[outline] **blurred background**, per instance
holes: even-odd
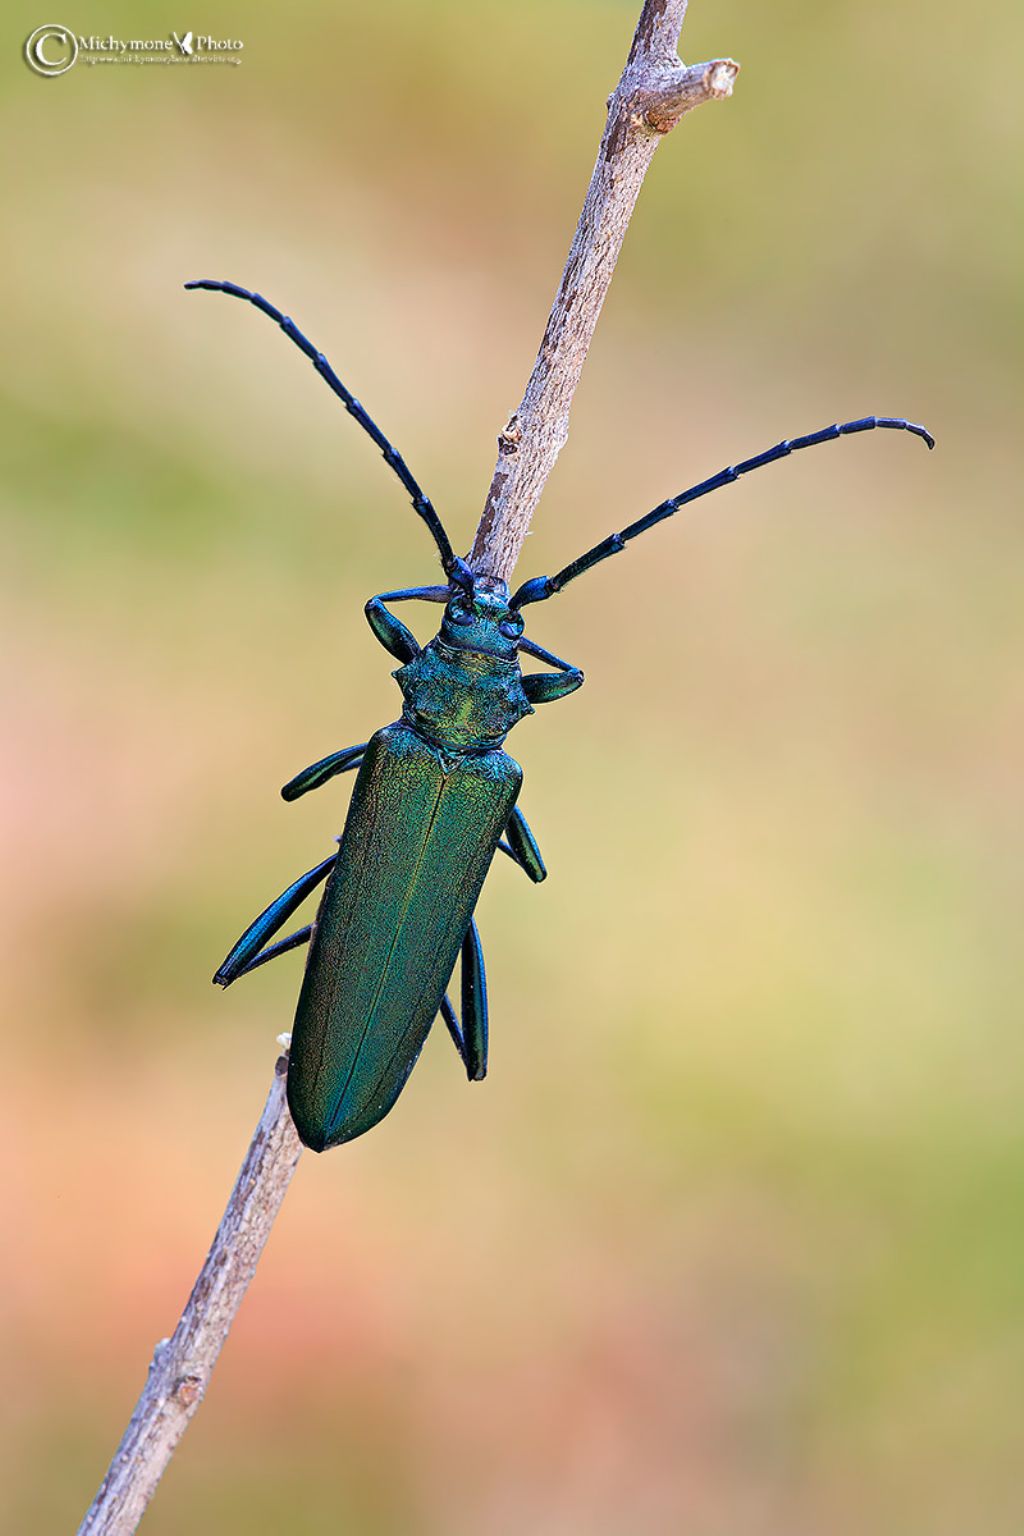
[[[583,693],[525,723],[513,739],[551,879],[536,890],[502,860],[481,901],[493,1006],[491,1078],[469,1089],[442,1031],[433,1036],[397,1110],[373,1135],[321,1159],[306,1154],[210,1393],[147,1518],[145,1531],[454,1536],[511,1532],[720,1536],[1016,1536],[1024,1524],[1019,1441],[1024,1354],[1022,881],[1021,108],[1005,70],[1024,42],[1018,4],[693,0],[682,54],[743,61],[733,101],[692,114],[657,154],[521,572],[547,571],[680,488],[785,436],[872,411],[927,421],[939,448],[880,433],[798,457],[700,505],[532,616],[534,637],[587,669]],[[146,16],[157,35],[184,24],[246,42],[238,69],[77,68],[46,81],[24,67],[22,39],[50,16],[16,0],[4,25],[3,492],[5,1015],[2,1531],[20,1535],[74,1530],[125,1424],[156,1340],[173,1329],[247,1144],[298,989],[297,956],[221,995],[208,979],[239,929],[298,872],[324,856],[345,815],[348,780],[286,808],[277,788],[304,764],[396,717],[399,696],[360,610],[373,591],[433,579],[432,548],[377,454],[285,339],[245,306],[181,289],[188,277],[227,277],[259,289],[298,320],[395,440],[467,549],[493,465],[495,439],[529,372],[638,10],[637,0],[392,0],[387,6],[252,3]],[[137,7],[61,10],[74,31],[137,32]]]

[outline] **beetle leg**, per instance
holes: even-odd
[[[471,921],[461,950],[461,994],[462,1014],[461,1027],[447,994],[443,997],[440,1010],[470,1080],[479,1081],[486,1077],[488,1054],[488,1006],[485,967],[481,943],[475,921]]]
[[[404,664],[414,659],[420,652],[420,647],[411,631],[389,611],[378,597],[373,597],[366,603],[364,611],[373,633],[386,650]]]
[[[310,924],[263,950],[231,978],[236,980],[277,957],[309,942],[313,932],[313,925]]]
[[[480,1081],[486,1076],[488,1060],[488,1002],[484,958],[478,930],[475,921],[471,920],[462,948],[461,965],[461,978],[462,1025],[467,1075],[471,1081]]]
[[[447,993],[443,996],[439,1010],[448,1030],[449,1034],[461,1060],[465,1064],[466,1058],[464,1041],[458,1017]]]
[[[524,637],[519,642],[519,650],[544,662],[556,670],[552,673],[538,673],[528,674],[523,677],[523,688],[530,703],[551,702],[563,697],[581,687],[585,679],[583,671]]]
[[[516,808],[512,813],[506,827],[506,840],[499,841],[498,847],[505,853],[537,884],[547,877],[547,870],[534,835],[522,813]]]
[[[570,668],[564,675],[538,673],[525,675],[522,680],[527,699],[533,704],[556,701],[581,687],[584,681],[584,674],[578,668]]]
[[[245,971],[272,937],[306,898],[329,875],[338,855],[334,854],[295,881],[251,923],[232,948],[213,978],[215,984],[226,987]]]
[[[362,743],[331,754],[306,768],[289,781],[281,790],[282,798],[290,802],[323,784],[336,775],[356,768],[360,765],[367,743]]]
[[[386,603],[395,601],[418,600],[445,602],[450,594],[447,587],[432,586],[398,590],[379,594],[371,598],[366,604],[364,610],[368,622],[376,637],[386,650],[404,664],[414,660],[420,653],[420,647],[411,631],[388,610]]]

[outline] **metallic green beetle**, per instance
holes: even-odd
[[[553,576],[530,579],[510,598],[504,584],[475,574],[455,552],[436,512],[402,459],[319,353],[292,322],[259,295],[227,282],[203,280],[187,284],[244,299],[274,320],[302,351],[378,447],[401,481],[436,542],[447,584],[382,593],[368,601],[365,614],[380,643],[402,664],[394,674],[404,697],[403,716],[364,743],[332,754],[294,777],[281,792],[290,801],[345,771],[359,769],[338,851],[292,884],[246,929],[213,978],[223,987],[281,953],[310,944],[293,1029],[288,1080],[289,1106],[302,1141],[319,1152],[370,1130],[393,1106],[440,1012],[472,1081],[484,1078],[487,1069],[488,1013],[483,955],[473,913],[494,854],[500,848],[537,883],[547,875],[536,841],[516,804],[523,776],[519,765],[501,749],[506,735],[537,703],[557,700],[583,685],[583,672],[524,637],[523,606],[554,596],[570,582],[688,503],[796,450],[874,428],[906,430],[935,445],[926,429],[900,418],[862,418],[782,443],[683,492],[580,556]],[[439,633],[424,649],[386,604],[413,598],[445,605]],[[274,944],[270,941],[302,902],[326,879],[316,921]],[[461,951],[461,1022],[446,991]],[[521,655],[541,660],[551,671],[522,674]]]

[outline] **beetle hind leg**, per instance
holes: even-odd
[[[329,875],[338,855],[331,856],[297,879],[251,923],[229,952],[213,978],[215,984],[226,987],[256,965],[305,941],[296,935],[272,947],[273,953],[265,949],[269,942],[303,901]]]
[[[480,1081],[486,1076],[488,1060],[488,1005],[485,966],[481,942],[475,922],[471,920],[461,951],[461,1024],[447,995],[442,998],[440,1011],[465,1068],[470,1081]]]
[[[311,940],[314,924],[310,924],[262,950],[252,959],[240,969],[235,970],[229,981],[220,984],[227,985],[283,954],[300,947]]]

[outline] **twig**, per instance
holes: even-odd
[[[607,121],[593,174],[564,270],[522,403],[499,435],[497,463],[469,559],[474,571],[508,582],[544,486],[568,435],[571,403],[646,171],[663,136],[695,105],[729,96],[740,66],[728,58],[685,68],[675,54],[688,0],[645,0],[625,70],[609,101]]]
[[[96,1496],[79,1529],[78,1536],[128,1536],[134,1532],[187,1425],[200,1404],[223,1344],[247,1290],[302,1151],[286,1102],[287,1050],[276,1062],[274,1079],[262,1114],[207,1257],[172,1338],[157,1344],[147,1379],[127,1429]]]
[[[523,403],[499,437],[499,457],[471,556],[474,569],[503,581],[510,576],[544,484],[567,437],[570,405],[643,179],[660,139],[694,106],[730,95],[739,66],[727,59],[685,68],[675,54],[688,0],[645,0],[625,70],[608,104],[608,119],[586,199]],[[158,1344],[144,1388],[124,1437],[77,1536],[132,1536],[205,1390],[225,1339],[250,1282],[302,1151],[286,1102],[287,1053],[278,1059],[268,1099],[212,1246],[173,1337]]]

